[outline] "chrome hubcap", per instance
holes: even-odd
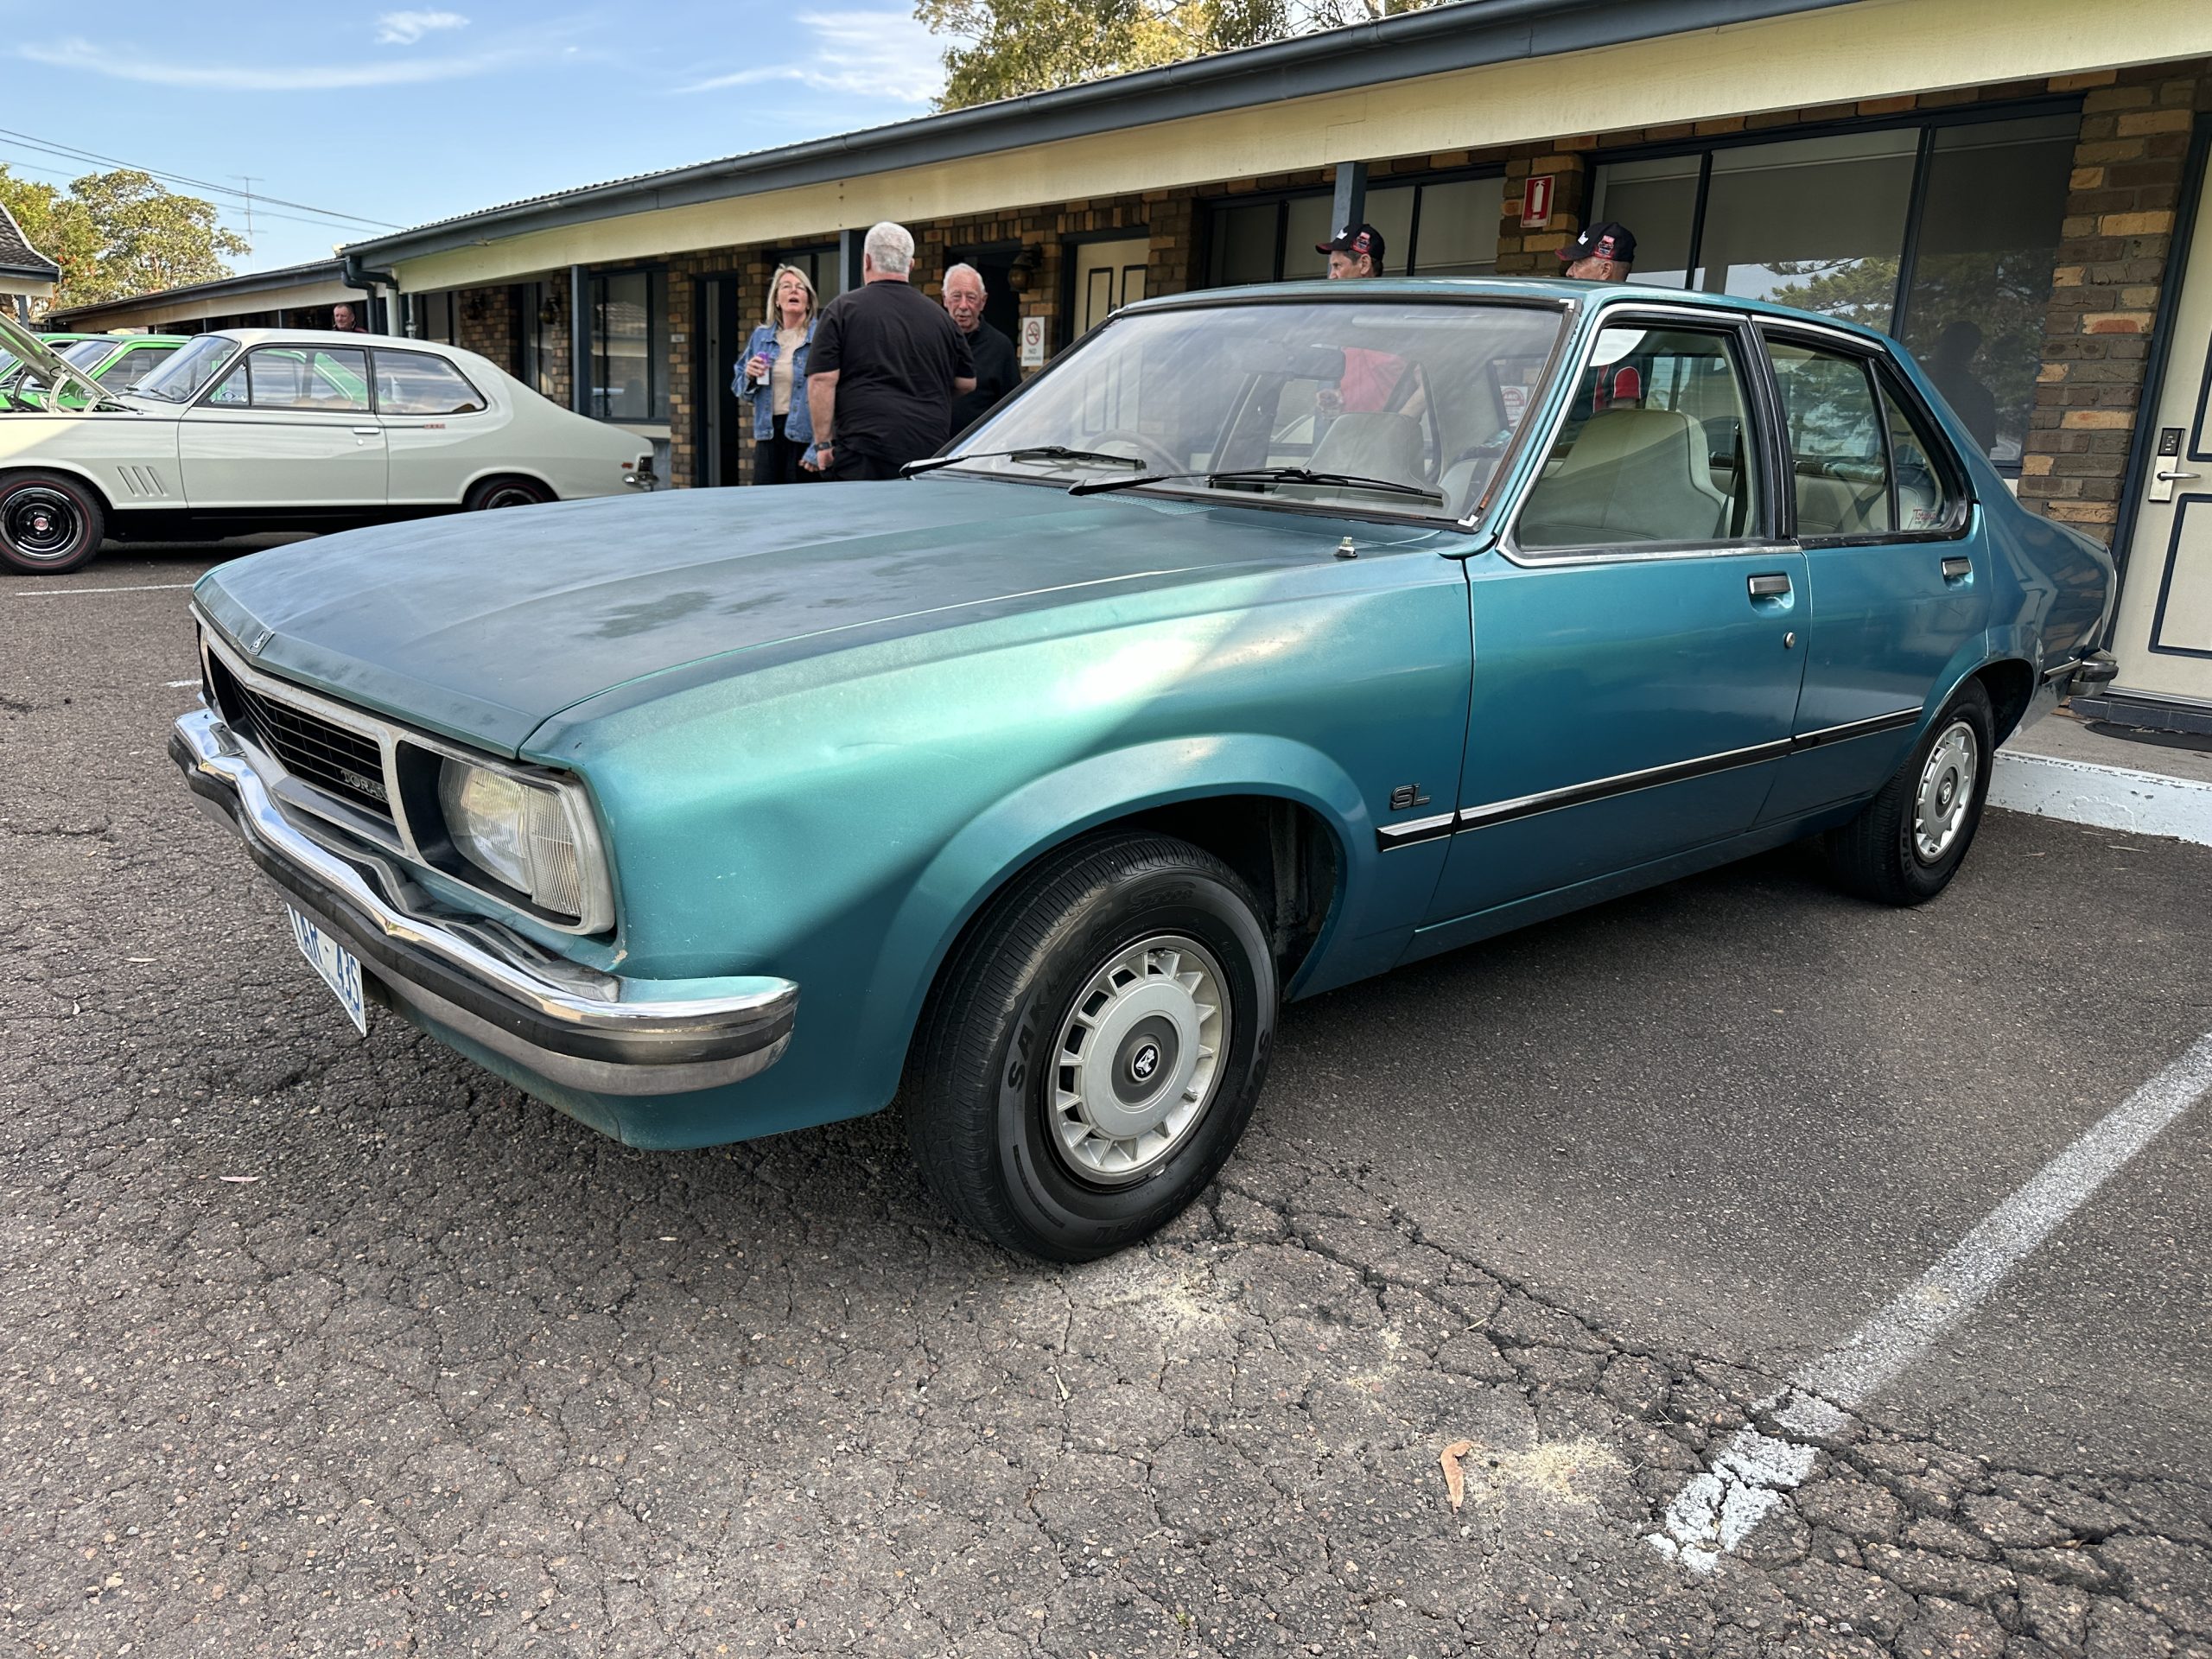
[[[74,504],[58,491],[33,486],[11,494],[0,512],[0,534],[3,534],[10,549],[20,556],[31,559],[54,559],[67,556],[78,543],[80,523]]]
[[[1215,959],[1196,942],[1180,936],[1160,936],[1121,950],[1090,979],[1061,1027],[1054,1051],[1050,1128],[1055,1149],[1072,1173],[1092,1183],[1122,1185],[1151,1172],[1189,1136],[1212,1100],[1230,1033],[1223,972]]]
[[[1955,842],[1974,800],[1978,772],[1978,742],[1972,727],[1961,720],[1952,723],[1938,738],[1925,763],[1917,790],[1913,831],[1915,854],[1923,864],[1932,864],[1941,860]]]

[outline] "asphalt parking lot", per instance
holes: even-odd
[[[1612,905],[1294,1008],[1255,1128],[1208,1204],[1145,1249],[1076,1270],[1014,1262],[954,1230],[919,1187],[889,1117],[695,1154],[632,1153],[519,1096],[387,1016],[356,1039],[231,839],[190,809],[162,745],[194,691],[183,588],[209,561],[150,551],[0,592],[0,1650],[29,1654],[1380,1655],[2212,1656],[2212,1101],[2184,1105],[1970,1306],[1923,1274],[2212,1028],[2212,850],[1994,813],[1953,890],[1923,911],[1892,913],[1838,897],[1791,851]],[[1685,1490],[1767,1429],[1786,1383],[1901,1304],[1927,1315],[1911,1358],[1818,1435],[1757,1522],[1704,1564],[1655,1546]]]

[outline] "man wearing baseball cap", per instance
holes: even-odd
[[[1557,251],[1558,257],[1565,264],[1564,275],[1571,279],[1618,283],[1629,279],[1636,256],[1636,237],[1624,225],[1607,220],[1585,228],[1574,240]]]
[[[1371,225],[1363,224],[1342,229],[1330,239],[1315,245],[1316,251],[1328,256],[1327,276],[1331,279],[1375,277],[1383,274],[1384,239]]]

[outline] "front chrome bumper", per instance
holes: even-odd
[[[500,923],[442,907],[397,861],[377,851],[311,833],[283,813],[240,743],[219,715],[203,707],[177,721],[168,747],[203,810],[239,835],[255,861],[291,905],[347,945],[388,996],[556,1085],[606,1095],[633,1096],[686,1093],[741,1080],[772,1066],[790,1044],[799,988],[773,976],[650,982],[601,973],[550,952]]]

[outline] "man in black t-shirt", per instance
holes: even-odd
[[[1005,334],[982,319],[987,290],[981,273],[969,264],[957,264],[946,270],[943,283],[944,309],[969,341],[975,365],[976,388],[956,400],[950,423],[954,432],[965,430],[1020,385],[1021,379],[1016,349]]]
[[[807,395],[816,441],[809,467],[839,481],[896,478],[902,464],[933,454],[950,435],[952,399],[976,388],[976,369],[969,342],[940,307],[908,284],[914,243],[908,231],[886,221],[871,228],[864,242],[862,285],[830,301],[817,322],[809,353]]]

